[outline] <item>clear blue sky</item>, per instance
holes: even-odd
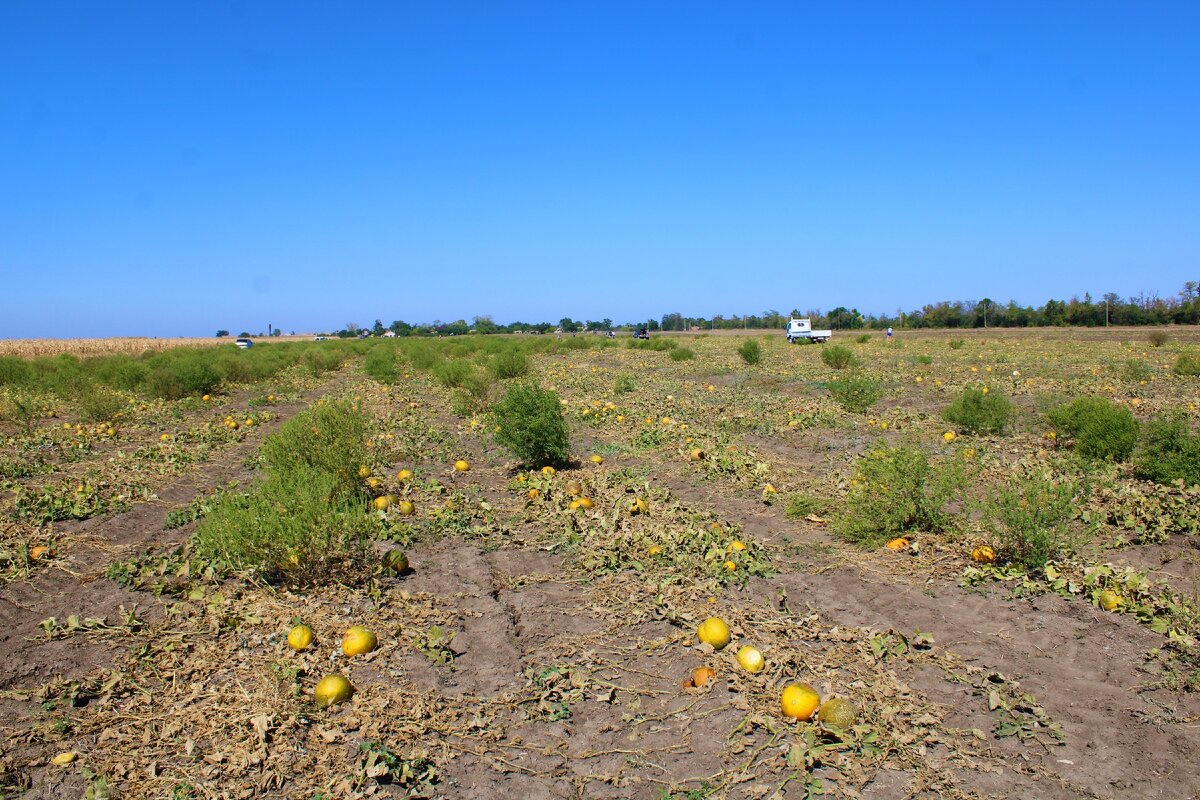
[[[60,2],[9,0],[0,8],[0,336],[209,335],[218,328],[312,330],[382,320],[611,318],[623,322],[677,310],[689,316],[852,306],[870,313],[945,299],[1011,299],[1034,304],[1079,293],[1173,293],[1200,273],[1200,2],[770,3]]]

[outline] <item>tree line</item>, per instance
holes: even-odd
[[[898,310],[893,314],[862,314],[858,309],[839,306],[829,311],[793,309],[788,316],[774,309],[757,314],[688,317],[678,312],[667,313],[658,318],[615,325],[612,319],[574,320],[566,316],[557,322],[517,322],[497,324],[490,315],[478,315],[468,322],[464,319],[413,324],[398,319],[387,326],[378,318],[371,327],[349,322],[344,328],[323,334],[343,338],[367,336],[432,336],[504,333],[607,333],[615,329],[665,331],[752,329],[783,329],[789,317],[810,317],[815,328],[849,329],[1004,328],[1055,326],[1079,326],[1083,327],[1200,324],[1200,281],[1187,281],[1179,293],[1165,298],[1153,293],[1123,298],[1110,292],[1097,299],[1086,293],[1082,297],[1074,296],[1067,301],[1052,299],[1039,306],[1022,305],[1013,300],[1003,304],[986,297],[979,300],[940,301],[910,311]],[[217,336],[228,335],[228,331],[219,331]]]

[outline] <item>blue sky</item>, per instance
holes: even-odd
[[[450,320],[488,313],[498,321],[573,318],[636,320],[673,311],[694,315],[851,306],[877,313],[943,299],[1012,298],[1032,305],[1086,291],[1173,294],[1200,271],[1200,3],[964,3],[549,3],[57,2],[12,0],[0,8],[0,336],[209,335],[218,328],[311,331],[372,322]]]

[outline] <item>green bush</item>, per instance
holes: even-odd
[[[619,395],[632,392],[636,389],[636,385],[633,376],[629,374],[621,374],[616,380],[614,386],[614,393]]]
[[[1165,484],[1181,481],[1187,486],[1200,485],[1200,433],[1191,433],[1186,416],[1180,413],[1170,417],[1155,418],[1145,424],[1133,459],[1136,473],[1139,477]]]
[[[913,530],[938,531],[944,529],[947,519],[941,508],[954,496],[959,477],[950,466],[934,469],[923,451],[905,446],[893,448],[877,443],[858,460],[856,473],[852,478],[844,512],[837,517],[834,524],[835,532],[850,541],[866,547],[876,547],[899,534]]]
[[[958,339],[951,339],[948,343],[949,347],[953,350],[957,350],[962,348],[965,345],[965,341],[960,338]]]
[[[1148,341],[1151,347],[1160,347],[1164,345],[1169,341],[1170,337],[1166,331],[1158,330],[1153,330],[1148,335]]]
[[[344,356],[340,349],[336,350],[331,347],[321,347],[308,350],[303,357],[303,363],[314,376],[337,370],[341,366]],[[325,345],[330,344],[326,341]]]
[[[748,339],[738,348],[737,352],[745,363],[749,365],[757,365],[761,363],[763,358],[762,349],[759,343],[756,339]]]
[[[78,398],[77,403],[80,420],[84,422],[97,422],[113,420],[116,414],[128,408],[128,401],[120,394],[102,386],[92,386]]]
[[[1193,349],[1180,352],[1173,366],[1173,371],[1177,374],[1183,376],[1200,376],[1200,349]]]
[[[79,358],[68,354],[61,354],[53,357],[34,360],[31,364],[34,374],[34,382],[37,388],[45,390],[63,399],[78,396],[91,381],[85,372],[83,363]]]
[[[985,393],[982,388],[966,387],[943,412],[943,417],[948,421],[958,426],[962,432],[970,434],[982,433],[987,434],[1001,434],[1009,423],[1013,408],[1013,404],[1007,396],[990,390]]]
[[[253,351],[247,351],[223,352],[210,362],[210,366],[217,376],[218,383],[226,385],[248,383],[253,382],[258,371],[255,364],[256,358],[248,354]]]
[[[915,364],[926,365],[930,365],[934,362],[932,356],[925,354],[910,356],[910,361]]]
[[[384,344],[375,346],[368,352],[364,361],[364,370],[369,376],[382,383],[395,384],[399,376],[396,363],[396,349],[390,345]]]
[[[882,397],[884,392],[882,386],[879,381],[873,379],[858,371],[851,371],[828,383],[827,388],[834,400],[845,409],[853,413],[864,413]]]
[[[5,386],[0,393],[0,421],[6,421],[20,426],[27,435],[31,434],[39,421],[52,410],[52,405],[48,397],[26,389]]]
[[[494,356],[489,365],[489,369],[494,377],[499,380],[517,378],[525,376],[530,370],[529,358],[524,351],[513,348],[499,352]]]
[[[858,336],[855,341],[860,344],[866,344],[870,342],[872,338],[870,334],[863,333]]]
[[[418,343],[409,346],[407,349],[407,356],[414,368],[422,371],[426,371],[430,370],[442,359],[442,355],[431,346],[425,343]]]
[[[671,350],[670,355],[671,360],[676,361],[692,360],[695,356],[695,352],[686,347],[679,347]]]
[[[168,400],[175,400],[185,397],[201,395],[215,391],[220,384],[220,377],[212,365],[201,359],[177,359],[160,365],[152,369],[146,380],[147,389],[152,395]]]
[[[858,360],[850,349],[844,346],[838,345],[828,345],[821,349],[820,359],[825,365],[835,369],[841,369],[858,364]]]
[[[0,386],[13,385],[28,385],[32,378],[32,371],[28,362],[17,356],[0,356]]]
[[[1077,398],[1068,404],[1051,409],[1048,413],[1049,420],[1059,432],[1074,440],[1074,451],[1084,457],[1097,460],[1111,459],[1118,462],[1128,459],[1134,448],[1137,437],[1137,423],[1130,411],[1105,399],[1090,396]]]
[[[496,430],[495,437],[497,442],[508,449],[524,465],[529,467],[560,466],[568,462],[570,455],[570,443],[559,397],[552,391],[542,389],[535,384],[518,384],[510,387],[502,399],[494,405],[492,412]]]
[[[990,530],[1000,558],[1032,569],[1041,569],[1050,561],[1067,557],[1078,551],[1081,536],[1072,529],[1073,508],[1078,492],[1078,486],[1072,481],[1056,479],[1049,475],[1027,474],[989,496],[983,515],[985,526]]]
[[[470,363],[462,359],[454,358],[436,364],[432,369],[432,373],[436,380],[448,388],[459,388],[469,381],[474,373],[474,369]]]
[[[323,401],[291,418],[266,440],[262,448],[263,459],[272,470],[284,472],[313,468],[333,477],[340,494],[350,496],[359,490],[358,469],[369,461],[366,443],[367,426],[365,417],[359,408],[347,400]]]
[[[114,356],[110,357],[100,357],[91,360],[91,371],[96,380],[103,384],[118,390],[132,391],[141,388],[145,383],[150,372],[150,366],[143,361],[125,356]]]
[[[264,481],[247,494],[224,492],[198,526],[193,539],[196,555],[241,570],[248,570],[270,582],[303,585],[340,581],[352,584],[366,576],[369,546],[377,522],[369,513],[366,496],[345,493],[338,477],[313,467],[295,466],[285,470],[272,470]]]

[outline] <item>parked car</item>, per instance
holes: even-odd
[[[235,343],[238,347],[242,349],[246,349],[252,347],[254,343],[250,338],[243,337],[236,339]]]
[[[314,337],[314,341],[326,341],[328,337],[320,335],[319,335]]]

